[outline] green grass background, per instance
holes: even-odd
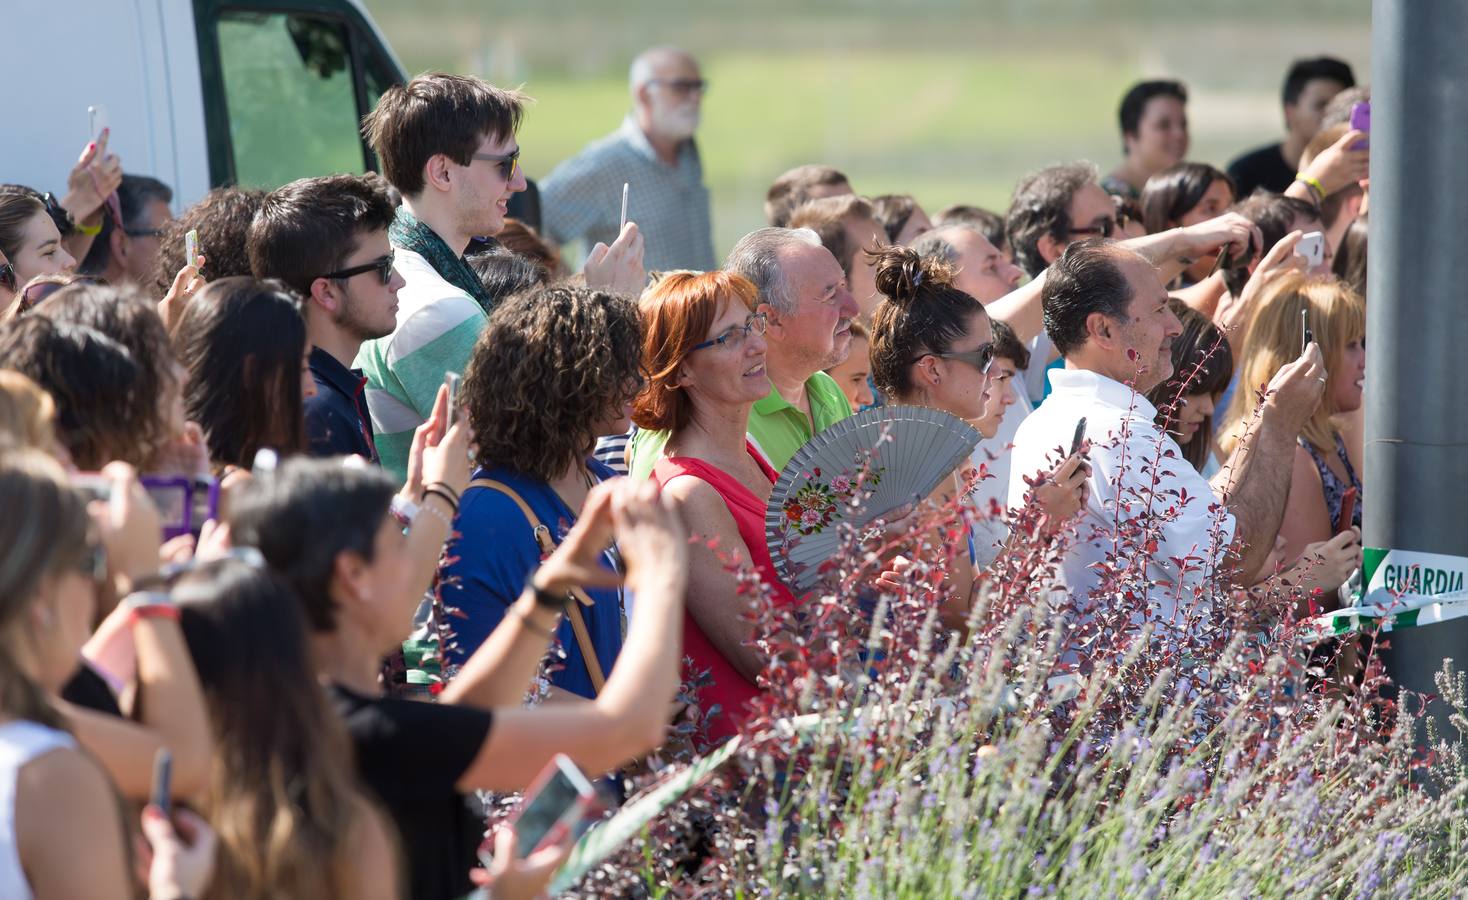
[[[1369,80],[1369,4],[1364,0],[1241,0],[1224,6],[1174,0],[1061,0],[837,2],[830,0],[582,3],[554,0],[525,5],[444,0],[365,0],[409,72],[442,69],[476,74],[502,85],[519,85],[535,99],[519,138],[530,177],[541,177],[589,141],[616,128],[627,109],[626,67],[637,51],[657,43],[678,43],[697,54],[711,83],[698,136],[713,197],[716,250],[723,254],[741,234],[762,224],[763,193],[774,176],[797,163],[826,162],[846,171],[860,193],[912,192],[930,213],[953,202],[973,203],[1004,211],[1014,183],[1026,172],[1051,162],[1088,157],[1108,170],[1120,157],[1115,108],[1128,85],[1142,77],[1177,77],[1189,84],[1193,158],[1222,165],[1238,152],[1279,136],[1279,85],[1290,59],[1329,52],[1351,61],[1361,81]]]

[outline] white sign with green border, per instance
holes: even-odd
[[[1362,578],[1365,588],[1357,606],[1340,609],[1317,617],[1313,624],[1322,635],[1337,635],[1355,631],[1389,630],[1432,624],[1468,616],[1468,557],[1392,549],[1364,548]]]

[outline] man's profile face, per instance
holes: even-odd
[[[882,246],[885,242],[885,233],[875,219],[869,216],[849,216],[842,224],[853,255],[850,264],[849,286],[860,310],[860,317],[867,322],[880,299],[875,286],[875,261],[869,258],[864,251]]]
[[[1132,296],[1128,303],[1126,322],[1111,322],[1118,331],[1120,339],[1115,362],[1121,372],[1135,372],[1135,389],[1143,394],[1172,375],[1171,349],[1174,339],[1181,334],[1181,324],[1169,307],[1166,289],[1152,266],[1139,258],[1128,257],[1117,262],[1131,289]],[[1136,359],[1131,360],[1128,350],[1135,351]]]
[[[1306,82],[1295,104],[1288,104],[1284,107],[1287,131],[1298,137],[1300,141],[1308,143],[1319,130],[1322,117],[1331,99],[1346,87],[1335,79],[1317,78]]]
[[[986,237],[971,228],[957,228],[944,232],[944,239],[959,253],[958,272],[953,285],[986,305],[1008,294],[1017,287],[1022,275],[1021,270],[1004,256]]]

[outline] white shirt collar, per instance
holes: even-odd
[[[1092,401],[1124,411],[1131,410],[1137,417],[1150,421],[1156,418],[1157,410],[1144,394],[1136,391],[1130,386],[1091,370],[1064,368],[1055,368],[1048,373],[1052,387],[1052,397],[1064,397]]]

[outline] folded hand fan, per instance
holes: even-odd
[[[926,497],[971,454],[981,437],[973,427],[947,412],[919,406],[897,405],[871,408],[829,427],[800,448],[780,473],[766,509],[766,539],[778,576],[797,593],[812,588],[820,578],[819,565],[836,555],[843,540],[840,526],[846,523],[858,528],[899,507]]]

